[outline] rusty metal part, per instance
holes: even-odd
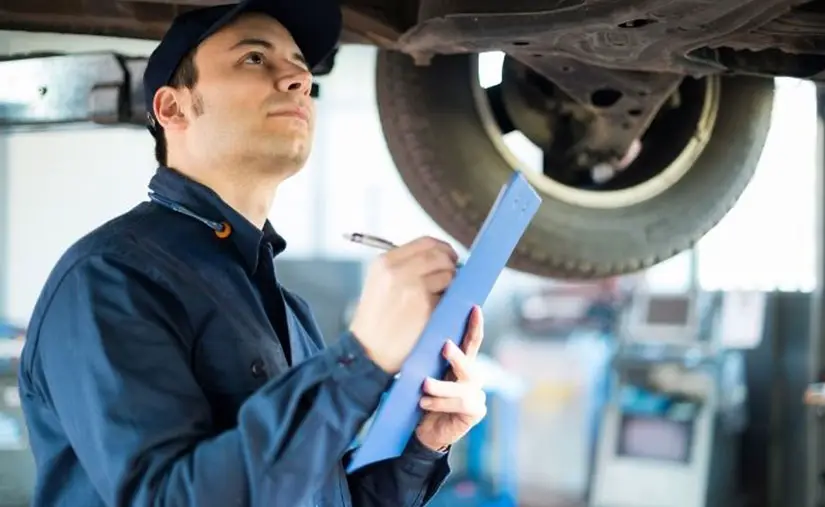
[[[560,88],[578,104],[585,117],[586,132],[573,148],[576,153],[587,155],[586,159],[577,161],[582,167],[592,167],[596,162],[617,163],[627,152],[633,140],[641,138],[662,105],[682,81],[683,75],[664,73],[646,73],[630,71],[613,71],[598,67],[586,65],[568,58],[552,57],[526,59],[531,68]]]
[[[510,53],[562,56],[605,68],[700,75],[728,70],[736,72],[738,62],[747,62],[747,73],[805,75],[811,58],[825,55],[825,17],[822,0],[652,0],[618,2],[614,0],[397,0],[342,0],[345,30],[342,40],[397,49],[419,57],[424,62],[430,54],[500,50]],[[209,5],[230,0],[6,0],[0,4],[0,29],[11,29],[93,34],[158,39],[174,15],[196,6]],[[741,52],[745,57],[713,58],[715,50]],[[759,60],[783,60],[760,70]],[[777,54],[749,55],[748,51],[774,50]]]
[[[549,158],[554,166],[581,170],[604,164],[616,167],[627,154],[633,142],[641,138],[662,105],[681,83],[683,76],[671,74],[653,74],[625,71],[614,71],[586,65],[571,59],[556,57],[529,58],[525,61],[507,57],[502,70],[501,99],[514,125],[534,143],[554,155]]]
[[[610,0],[516,0],[509,2],[490,0],[421,0],[419,23],[403,35],[395,46],[404,52],[427,51],[438,53],[501,51],[511,54],[563,56],[596,66],[615,69],[704,75],[725,69],[720,63],[688,57],[689,53],[699,48],[733,47],[747,49],[751,43],[760,47],[780,47],[789,52],[788,59],[811,50],[816,54],[825,54],[825,23],[819,13],[791,10],[805,2],[800,0],[647,0],[636,2],[618,2]],[[796,26],[807,26],[806,31],[780,30],[786,15]]]

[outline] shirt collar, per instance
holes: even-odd
[[[165,166],[159,166],[148,187],[155,193],[184,207],[203,218],[217,222],[227,222],[231,228],[230,236],[224,239],[232,242],[240,253],[250,274],[258,270],[259,256],[263,246],[269,245],[274,258],[286,249],[286,242],[274,229],[269,220],[265,222],[263,230],[259,229],[220,198],[212,189],[189,178],[180,172]],[[211,232],[208,226],[204,224],[204,230]],[[216,235],[215,240],[221,240]]]

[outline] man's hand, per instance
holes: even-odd
[[[422,237],[383,254],[371,265],[366,278],[364,290],[349,329],[363,346],[371,359],[386,372],[394,374],[398,372],[423,330],[442,294],[455,277],[458,255],[448,243],[429,237]]]
[[[459,440],[486,415],[486,398],[481,379],[475,369],[475,360],[483,339],[483,319],[481,309],[476,306],[471,313],[466,334],[463,339],[461,349],[450,340],[444,349],[445,358],[450,362],[452,369],[444,381],[429,378],[424,382],[423,390],[425,394],[419,402],[425,413],[414,434],[422,444],[433,450],[442,450]]]

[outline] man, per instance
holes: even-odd
[[[456,253],[443,242],[423,237],[384,254],[371,266],[349,331],[326,348],[305,302],[279,284],[272,260],[286,245],[266,218],[279,184],[303,166],[309,154],[314,121],[310,70],[334,48],[341,26],[340,12],[331,0],[246,0],[240,4],[196,10],[178,18],[149,60],[145,78],[147,104],[160,167],[150,183],[153,198],[95,230],[72,246],[55,267],[35,308],[21,364],[20,387],[38,473],[34,506],[200,506],[371,507],[424,506],[448,475],[447,449],[485,415],[484,395],[471,369],[481,340],[480,312],[475,309],[461,346],[444,347],[452,367],[450,380],[428,379],[422,387],[424,415],[402,457],[370,465],[349,476],[344,471],[351,444],[407,356],[455,271]]]

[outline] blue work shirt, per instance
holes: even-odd
[[[221,200],[214,192],[171,169],[161,166],[149,185],[153,191],[204,218],[229,225],[227,238],[197,219],[148,201],[96,229],[69,248],[53,270],[35,307],[21,361],[20,390],[38,474],[33,506],[54,507],[139,506],[396,507],[425,505],[450,473],[446,454],[429,450],[413,438],[401,458],[379,462],[348,476],[344,471],[351,444],[393,379],[368,358],[356,338],[347,332],[326,346],[305,301],[278,284],[272,258],[287,246],[268,222],[262,232]]]

